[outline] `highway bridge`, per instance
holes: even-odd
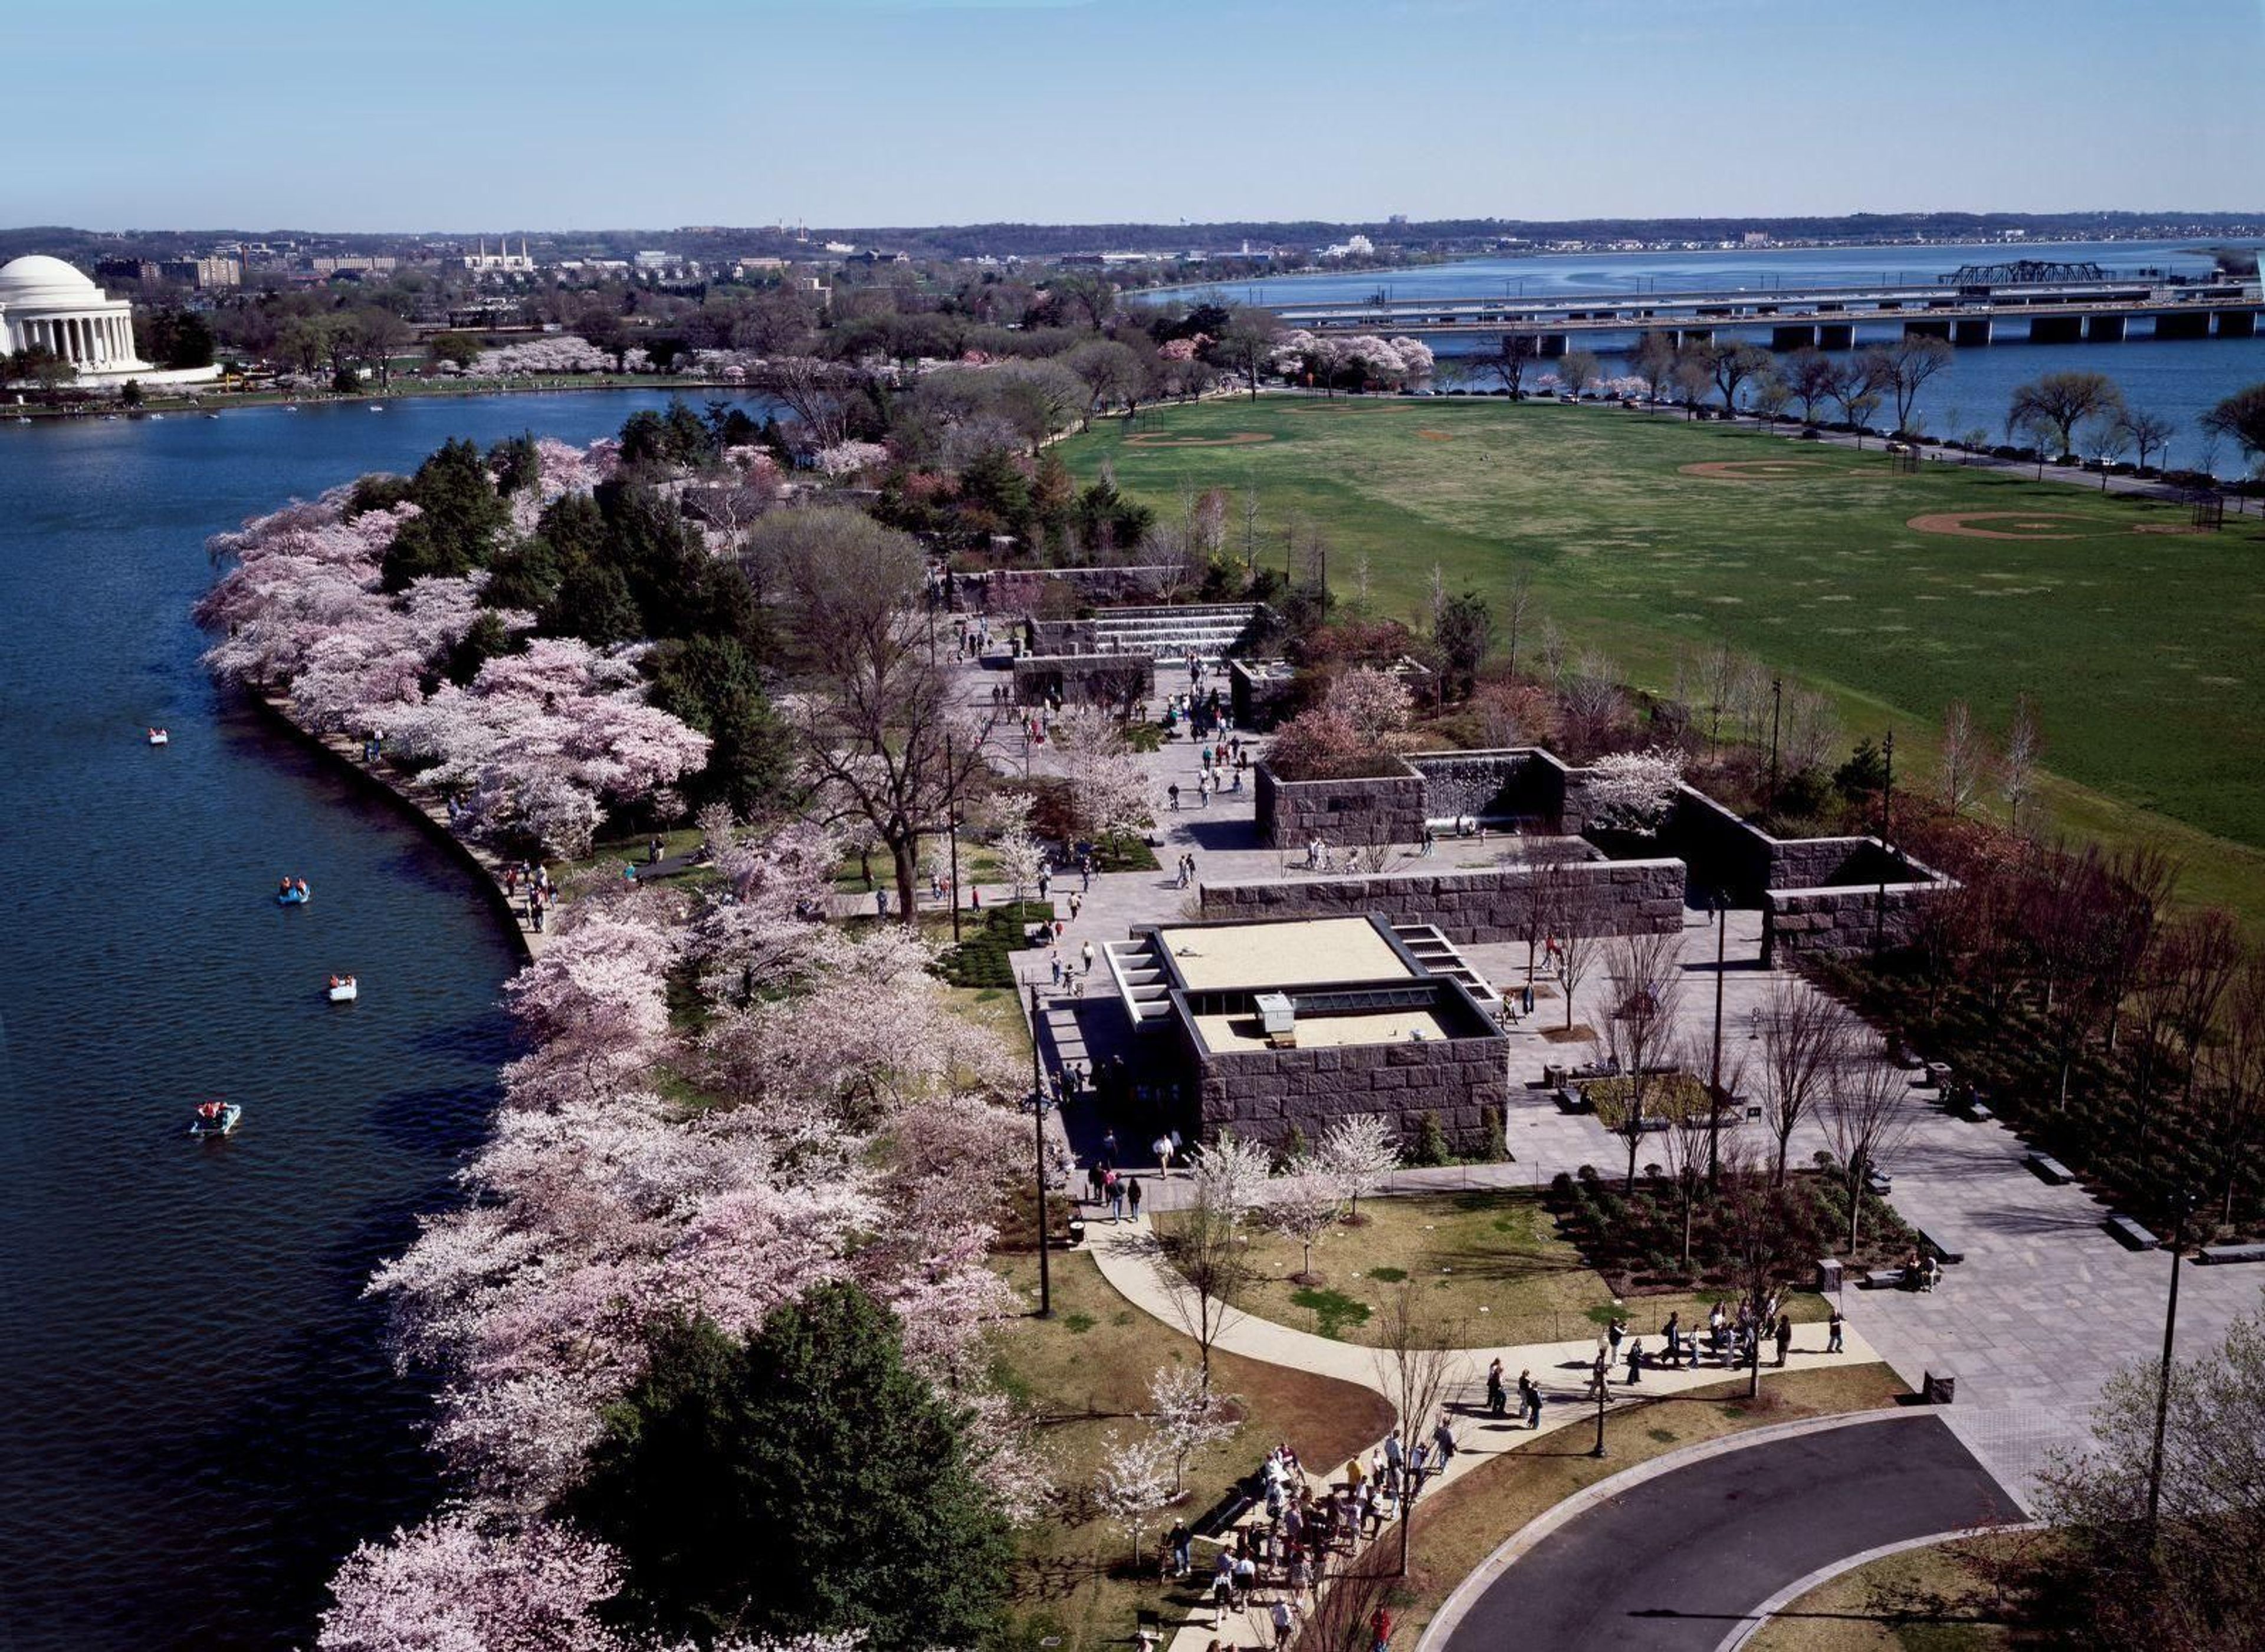
[[[1569,295],[1532,300],[1499,295],[1288,303],[1271,307],[1285,326],[1315,331],[1517,335],[1536,338],[1544,355],[1562,354],[1576,338],[1657,331],[1677,342],[1712,338],[1719,332],[1766,339],[1774,349],[1854,347],[1861,336],[1933,335],[1957,346],[1982,346],[2011,335],[2041,342],[2121,341],[2143,320],[2155,338],[2252,337],[2265,300],[2255,278],[2163,276],[2147,275],[2034,280]]]

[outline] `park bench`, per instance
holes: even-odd
[[[1570,1088],[1561,1087],[1555,1090],[1553,1098],[1561,1110],[1571,1113],[1578,1113],[1591,1110],[1590,1102],[1584,1094]]]
[[[1963,1109],[1965,1115],[1970,1121],[1977,1123],[1986,1123],[1994,1119],[1994,1113],[1986,1103],[1978,1098],[1969,1099]]]
[[[2135,1251],[2150,1251],[2159,1248],[2160,1240],[2132,1217],[2118,1213],[2110,1215],[2106,1221],[2106,1227],[2118,1241]]]
[[[1934,1255],[1946,1266],[1963,1263],[1963,1249],[1942,1237],[1937,1233],[1921,1227],[1913,1229],[1922,1246]]]
[[[1257,1499],[1242,1482],[1229,1489],[1191,1529],[1194,1536],[1208,1539],[1217,1539],[1232,1531],[1238,1521],[1256,1504]]]
[[[2196,1262],[2203,1263],[2233,1263],[2265,1261],[2265,1243],[2230,1244],[2205,1247],[2197,1254]]]
[[[1861,1284],[1861,1288],[1869,1290],[1903,1288],[1905,1279],[1905,1270],[1899,1268],[1869,1269]]]
[[[2074,1174],[2055,1159],[2043,1153],[2032,1153],[2025,1160],[2026,1166],[2042,1180],[2050,1185],[2065,1185],[2076,1181]]]

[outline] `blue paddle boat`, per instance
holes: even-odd
[[[288,877],[280,881],[275,898],[277,904],[283,906],[296,906],[307,904],[310,897],[310,887],[304,879],[292,879]]]

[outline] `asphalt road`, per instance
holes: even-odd
[[[1510,1567],[1473,1605],[1451,1634],[1446,1651],[1629,1652],[1711,1652],[1752,1609],[1807,1573],[1874,1546],[2023,1514],[1939,1416],[1917,1409],[1888,1421],[1854,1424],[1736,1450],[1647,1481],[1571,1519]]]

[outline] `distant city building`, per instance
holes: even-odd
[[[307,269],[318,278],[341,274],[390,273],[397,270],[398,260],[392,255],[335,255],[311,257],[307,263]]]
[[[634,266],[642,272],[666,269],[680,261],[676,255],[665,251],[648,250],[637,251],[633,258]]]
[[[465,270],[477,273],[531,273],[535,266],[527,250],[527,240],[522,237],[519,252],[513,253],[509,251],[507,239],[499,243],[498,251],[492,253],[487,251],[484,239],[479,241],[475,254],[462,255],[462,262]]]
[[[1348,237],[1345,242],[1330,245],[1322,250],[1321,256],[1331,259],[1340,259],[1350,257],[1373,257],[1375,250],[1370,238],[1358,233]]]
[[[1773,244],[1772,237],[1766,231],[1749,231],[1744,232],[1743,245],[1747,248],[1767,248]]]
[[[243,261],[230,255],[160,261],[157,271],[163,279],[186,283],[202,290],[239,287],[243,282]]]

